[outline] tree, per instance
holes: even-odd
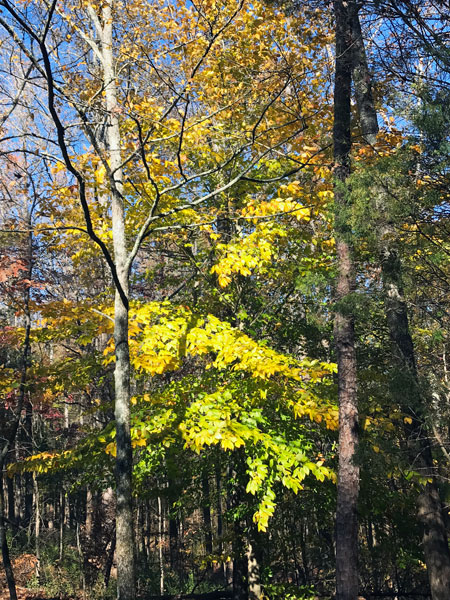
[[[334,117],[333,135],[335,170],[335,228],[338,269],[336,292],[335,343],[337,350],[339,410],[339,455],[338,490],[336,516],[336,587],[338,600],[355,600],[358,595],[357,549],[358,545],[357,506],[359,486],[359,466],[355,460],[358,442],[358,417],[354,320],[351,296],[355,288],[355,278],[351,232],[349,227],[346,188],[346,182],[350,172],[351,132],[351,88],[353,29],[356,7],[355,2],[334,1],[334,8],[336,28],[335,59]]]
[[[382,269],[387,323],[401,374],[393,386],[398,403],[410,417],[411,426],[407,428],[408,446],[411,464],[420,464],[420,472],[426,478],[427,482],[418,497],[418,517],[422,524],[424,553],[429,576],[432,597],[441,600],[447,595],[450,587],[450,554],[439,492],[434,477],[434,469],[430,441],[426,433],[425,416],[425,403],[420,386],[413,341],[411,336],[406,302],[404,298],[401,261],[394,242],[396,236],[392,224],[383,221],[378,227],[380,261]],[[354,79],[362,132],[368,141],[373,144],[377,128],[377,118],[373,100],[370,95],[370,78],[358,16],[355,15],[355,50]],[[386,192],[382,192],[374,197],[386,208],[388,202],[382,199]],[[385,183],[381,185],[386,190],[389,185]]]
[[[195,110],[205,99],[202,87],[209,77],[222,75],[217,45],[231,26],[254,27],[253,15],[246,13],[241,17],[242,2],[226,3],[219,9],[213,5],[204,9],[178,7],[180,29],[187,37],[173,46],[171,24],[160,39],[153,40],[139,22],[119,18],[116,6],[108,1],[99,11],[88,3],[83,7],[95,32],[94,37],[84,21],[70,12],[70,6],[60,7],[54,2],[48,7],[30,6],[37,23],[33,24],[20,7],[4,0],[1,24],[46,88],[48,109],[53,121],[60,155],[57,159],[65,167],[70,183],[68,196],[77,196],[84,227],[64,222],[62,228],[82,231],[99,247],[110,270],[115,290],[114,332],[115,344],[115,390],[116,460],[118,597],[126,599],[135,597],[131,495],[132,453],[130,431],[130,361],[128,345],[129,323],[129,282],[136,256],[158,222],[169,229],[174,216],[192,211],[230,189],[250,174],[264,180],[264,160],[276,149],[295,137],[304,127],[297,100],[297,82],[292,79],[289,68],[276,69],[284,58],[272,51],[257,57],[251,81],[246,74],[238,77],[238,99],[248,105],[240,130],[230,125],[241,109],[238,100],[216,84],[206,109]],[[89,172],[77,158],[79,141],[68,129],[75,117],[81,120],[81,131],[92,148],[96,184],[101,187],[106,176],[108,181],[99,194],[107,197],[105,214],[101,215],[90,193]],[[147,122],[150,103],[144,99],[150,88],[130,68],[130,56],[144,65],[156,92],[156,128],[152,118]],[[194,159],[190,164],[186,149],[198,143],[197,133],[202,133],[203,152],[212,148],[212,162],[193,150]],[[85,64],[82,56],[75,61],[79,72],[68,69],[68,56],[78,49],[91,52],[94,58]],[[228,126],[231,144],[217,148],[215,140]],[[258,63],[265,60],[275,67],[275,76],[268,78]],[[98,229],[103,219],[112,235],[112,247]],[[226,115],[220,127],[211,122],[211,115]],[[208,190],[212,174],[220,175],[221,182]],[[128,76],[118,84],[118,72],[128,68]],[[194,22],[197,38],[190,39],[189,27]],[[155,15],[155,7],[148,7],[149,23]],[[145,211],[134,211],[145,197]],[[66,33],[63,39],[54,27],[56,23]],[[65,52],[53,50],[62,42]],[[125,174],[131,181],[131,186],[125,187]],[[158,174],[161,163],[168,171]],[[72,107],[65,116],[62,106]],[[116,36],[119,29],[123,35],[122,41]],[[128,10],[142,10],[137,4]],[[281,113],[276,113],[277,106],[283,106]],[[103,125],[96,121],[101,116]]]

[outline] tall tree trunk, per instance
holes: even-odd
[[[64,555],[64,536],[65,514],[65,495],[64,488],[65,487],[61,486],[59,500],[59,561],[61,565]]]
[[[245,504],[245,487],[243,479],[246,467],[245,456],[242,447],[234,452],[232,464],[228,464],[228,469],[230,478],[233,482],[228,499],[228,507],[234,513],[232,527],[233,527],[232,548],[233,559],[232,582],[232,600],[248,600],[248,567],[247,544],[246,536],[244,532],[246,523],[244,517],[240,514],[239,507]]]
[[[409,459],[422,476],[429,480],[418,495],[418,516],[423,532],[423,549],[433,600],[448,600],[450,593],[450,554],[444,517],[438,490],[434,477],[435,473],[430,442],[424,421],[424,404],[421,394],[412,338],[410,334],[406,303],[404,299],[401,278],[401,262],[397,253],[385,238],[381,260],[385,299],[386,314],[391,338],[395,348],[397,361],[401,374],[400,381],[394,382],[393,391],[402,410],[409,414],[412,422],[407,431]]]
[[[6,525],[4,501],[4,479],[3,475],[4,463],[3,457],[0,461],[0,544],[2,556],[3,566],[5,573],[10,596],[10,600],[17,600],[17,598],[14,575],[10,559],[9,550],[6,533]]]
[[[34,497],[35,499],[35,540],[35,550],[36,562],[35,573],[36,579],[39,584],[40,581],[40,527],[41,519],[40,500],[40,496],[38,484],[37,479],[35,474],[33,474]]]
[[[92,535],[93,529],[94,511],[94,507],[93,496],[91,488],[88,486],[86,490],[85,516],[85,532],[87,537],[90,538]]]
[[[203,523],[205,535],[205,551],[206,555],[211,555],[213,551],[212,525],[211,518],[210,493],[210,488],[209,484],[208,473],[204,472],[202,475],[203,508]]]
[[[4,569],[7,581],[10,596],[10,600],[17,600],[16,586],[9,554],[9,549],[6,534],[6,525],[4,495],[4,479],[3,474],[8,454],[14,446],[16,439],[22,412],[24,405],[27,385],[28,365],[31,346],[30,336],[31,332],[30,294],[30,290],[27,285],[24,294],[24,304],[25,334],[22,352],[21,363],[21,374],[20,383],[18,391],[18,399],[15,413],[7,435],[0,450],[0,544]],[[32,250],[33,242],[31,228],[27,240],[27,260],[28,264],[27,275],[28,280],[31,281],[32,274],[33,256]],[[27,214],[27,223],[30,223],[30,218]]]
[[[372,90],[371,76],[369,71],[358,11],[355,7],[352,14],[352,72],[354,88],[361,130],[364,138],[369,144],[374,145],[376,141],[376,136],[379,130],[377,115],[374,105]]]
[[[338,600],[356,600],[358,593],[358,531],[357,508],[359,489],[359,468],[355,460],[358,441],[357,379],[354,325],[354,317],[351,305],[351,296],[355,286],[350,227],[347,222],[347,202],[344,185],[350,173],[351,126],[351,79],[352,55],[351,48],[353,3],[337,0],[334,4],[336,34],[335,51],[334,122],[333,134],[335,173],[335,232],[338,267],[336,291],[335,342],[337,350],[339,415],[339,455],[336,524],[336,591]]]
[[[257,549],[257,545],[255,541],[248,543],[247,550],[247,562],[248,584],[248,596],[249,600],[260,600],[262,593],[260,573],[260,564]]]
[[[395,234],[392,226],[385,225],[379,228],[380,254],[385,301],[386,314],[391,340],[395,349],[396,360],[401,374],[401,381],[394,383],[393,390],[399,405],[411,418],[411,425],[407,430],[409,460],[419,468],[421,475],[429,480],[418,496],[418,517],[423,530],[423,548],[433,600],[444,600],[450,596],[450,554],[442,505],[434,477],[435,473],[430,442],[424,421],[424,402],[421,395],[413,341],[410,332],[407,307],[403,294],[401,261],[394,244]],[[378,130],[377,117],[371,90],[371,80],[367,62],[359,18],[356,10],[353,19],[353,77],[362,133],[369,143],[374,144],[376,134]]]
[[[23,425],[23,448],[27,457],[33,453],[32,440],[33,405],[29,397],[25,406],[25,417]],[[33,501],[33,482],[31,473],[26,473],[23,475],[24,483],[24,513],[23,524],[26,528],[31,522]]]
[[[162,504],[162,500],[159,494],[157,499],[158,505],[158,549],[159,569],[159,573],[160,595],[164,595],[165,580],[164,565],[164,554],[163,550],[164,540],[164,517]]]
[[[116,464],[116,551],[118,600],[135,600],[135,575],[132,497],[132,452],[130,430],[130,362],[128,338],[128,302],[129,278],[125,229],[125,216],[123,198],[123,180],[117,87],[113,53],[113,11],[112,2],[106,1],[102,9],[102,48],[106,109],[108,121],[107,134],[108,150],[112,177],[111,186],[111,205],[114,257],[120,289],[116,286],[115,299],[114,328],[115,354],[116,361],[114,374],[115,394],[116,445],[117,449]]]
[[[241,523],[234,521],[233,552],[233,569],[232,592],[232,600],[248,600],[248,559],[245,545],[242,533]]]
[[[17,523],[15,505],[15,497],[14,482],[14,478],[10,477],[6,477],[7,497],[8,511],[8,519],[13,528],[17,529]]]

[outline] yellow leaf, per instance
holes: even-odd
[[[95,172],[94,174],[96,182],[98,185],[102,185],[104,182],[106,171],[105,167],[102,164]]]

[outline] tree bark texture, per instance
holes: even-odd
[[[377,115],[374,105],[371,76],[368,66],[358,10],[354,8],[352,16],[352,75],[360,125],[363,137],[369,144],[374,145],[376,141],[376,136],[379,130]]]
[[[114,375],[115,396],[116,445],[117,449],[116,462],[116,551],[118,600],[135,600],[135,590],[134,540],[132,502],[132,453],[130,429],[130,360],[128,338],[128,297],[129,279],[125,230],[125,216],[123,200],[123,182],[118,100],[113,51],[113,8],[111,2],[106,2],[102,9],[103,28],[102,33],[102,48],[106,109],[108,121],[107,140],[111,174],[111,205],[114,258],[121,291],[116,285],[114,323],[115,356],[116,360]]]
[[[350,172],[351,132],[350,128],[351,118],[352,25],[353,4],[339,0],[334,2],[335,24],[335,69],[333,138],[335,171],[335,231],[338,272],[336,288],[335,341],[337,351],[339,418],[339,455],[336,524],[336,600],[356,600],[358,593],[358,531],[357,508],[359,489],[359,467],[355,461],[358,442],[357,380],[354,325],[354,317],[351,305],[351,298],[355,285],[350,228],[347,224],[347,204],[345,185]]]

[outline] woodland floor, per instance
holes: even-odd
[[[35,573],[36,563],[36,557],[32,554],[22,554],[12,560],[12,564],[16,582],[17,600],[61,600],[61,598],[55,598],[48,595],[42,590],[32,589],[29,586]],[[185,594],[177,596],[146,596],[145,600],[210,600],[229,600],[231,597],[231,592],[227,591],[219,591],[201,594]],[[3,565],[0,559],[0,600],[9,600],[10,598],[7,584],[3,570]],[[75,596],[65,597],[65,600],[75,600]],[[81,590],[79,598],[83,597]]]
[[[36,557],[31,554],[23,554],[12,560],[12,563],[16,581],[16,587],[18,600],[50,600],[44,593],[43,591],[27,589],[27,586],[35,573],[36,561]],[[2,562],[0,560],[0,600],[9,600],[10,597],[6,580],[4,575]]]

